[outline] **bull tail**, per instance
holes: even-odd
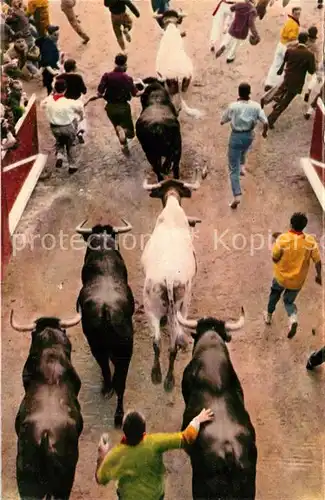
[[[172,333],[172,343],[171,348],[173,349],[177,346],[185,347],[187,344],[186,338],[182,328],[177,319],[177,313],[176,306],[174,298],[174,291],[173,282],[166,281],[166,285],[168,301],[168,322],[170,330]]]
[[[182,108],[185,112],[187,114],[197,119],[201,118],[204,116],[204,112],[199,110],[198,109],[189,107],[183,98],[181,96],[181,104]]]
[[[40,443],[40,449],[44,456],[48,456],[49,454],[49,431],[47,430],[43,432]]]

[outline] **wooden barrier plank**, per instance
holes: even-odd
[[[23,164],[23,165],[8,171],[2,173],[2,181],[6,187],[7,206],[10,214],[10,212],[21,189],[29,174],[33,166],[35,161],[35,156],[32,160]]]

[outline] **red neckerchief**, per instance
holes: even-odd
[[[290,15],[288,15],[288,17],[294,20],[298,25],[299,27],[300,25],[299,21],[292,16]]]
[[[121,440],[121,443],[119,444],[123,444],[128,445],[126,436],[124,435]],[[146,435],[146,433],[144,433],[142,437],[142,440],[140,442],[143,440]]]
[[[54,101],[58,101],[57,100],[64,97],[64,94],[62,94],[54,93],[53,96]]]
[[[295,231],[294,229],[290,229],[289,232],[297,235],[302,235],[305,234],[301,231]]]
[[[215,16],[219,9],[222,3],[233,4],[235,4],[235,1],[232,2],[232,1],[221,0],[218,4],[213,13],[212,16]]]

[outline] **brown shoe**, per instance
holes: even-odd
[[[216,50],[215,57],[217,58],[221,56],[224,52],[226,48],[225,46],[221,46],[218,50],[217,52]]]

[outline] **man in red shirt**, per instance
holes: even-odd
[[[125,155],[129,152],[128,147],[127,140],[135,138],[135,133],[129,101],[134,97],[140,96],[144,91],[138,91],[133,82],[132,78],[126,74],[127,66],[127,56],[124,54],[118,54],[115,58],[115,70],[104,74],[101,79],[98,89],[98,96],[103,97],[106,101],[105,109],[108,117],[114,127],[116,133],[122,147],[122,151]]]
[[[257,12],[254,6],[254,0],[244,0],[246,1],[236,3],[230,7],[230,11],[235,13],[234,19],[229,29],[222,42],[222,45],[216,53],[216,58],[220,57],[227,50],[227,63],[231,63],[235,60],[236,50],[239,42],[246,39],[250,31],[254,38],[259,41],[260,38],[255,25],[255,20],[257,16]]]

